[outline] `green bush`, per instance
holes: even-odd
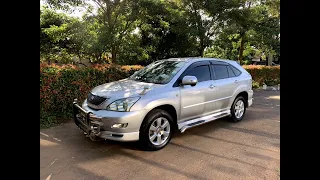
[[[97,65],[91,68],[78,68],[74,66],[70,65],[59,66],[55,65],[40,64],[40,127],[45,127],[59,122],[53,117],[58,117],[67,118],[71,117],[72,113],[72,102],[76,97],[79,101],[83,101],[90,90],[96,86],[105,83],[119,80],[129,76],[131,74],[136,70],[139,69],[139,66],[127,67],[129,66],[124,67],[112,65]]]
[[[280,84],[280,66],[272,66],[254,65],[245,65],[244,68],[251,74],[252,78],[257,85],[261,86],[264,84],[268,85],[269,86]]]
[[[70,65],[59,66],[40,63],[40,127],[48,127],[60,122],[60,119],[72,118],[72,105],[73,99],[77,98],[81,102],[85,99],[89,91],[96,86],[105,83],[119,80],[127,77],[136,71],[142,68],[142,66],[128,66],[106,65],[95,65],[94,67],[86,68],[77,68],[76,66]],[[250,65],[243,67],[252,75],[253,81],[254,79],[253,86],[255,87],[262,86],[264,82],[268,85],[280,83],[280,67],[271,67]]]
[[[253,62],[250,60],[245,60],[241,63],[244,65],[249,65]]]
[[[260,87],[259,83],[257,83],[257,82],[253,80],[252,83],[252,88],[256,89]]]

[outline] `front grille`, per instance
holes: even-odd
[[[91,93],[89,93],[87,99],[88,102],[94,105],[99,105],[107,99],[107,98],[102,97],[95,95],[94,95]]]

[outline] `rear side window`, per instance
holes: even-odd
[[[203,66],[198,66],[194,68],[189,70],[186,74],[186,75],[193,76],[197,77],[198,81],[199,82],[206,81],[210,80],[210,70],[208,65],[201,65]]]
[[[229,77],[229,72],[228,74],[227,66],[225,65],[213,65],[213,69],[215,73],[215,79],[224,79]]]
[[[236,76],[239,76],[241,73],[242,72],[233,66],[230,66],[230,67],[233,71]]]
[[[234,77],[236,76],[234,72],[233,71],[230,66],[227,66],[229,77],[229,78]]]

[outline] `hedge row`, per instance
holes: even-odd
[[[280,66],[272,66],[254,65],[247,65],[243,66],[251,75],[254,82],[255,83],[259,86],[262,86],[263,84],[270,85],[275,85],[280,84]]]
[[[45,127],[49,126],[57,122],[56,117],[68,118],[71,117],[72,107],[72,102],[75,97],[82,101],[84,100],[88,92],[94,87],[101,84],[118,80],[125,78],[131,75],[133,72],[142,68],[142,66],[127,66],[105,65],[98,65],[88,68],[81,68],[71,65],[65,65],[63,66],[43,64],[40,64],[40,126]],[[251,74],[255,82],[260,84],[272,82],[273,83],[280,83],[280,67],[274,67],[250,66],[244,66]]]
[[[74,98],[78,98],[81,102],[84,100],[88,92],[94,87],[101,84],[118,80],[122,79],[127,77],[135,71],[143,68],[140,66],[127,66],[103,65],[96,65],[90,68],[79,68],[75,66],[71,65],[67,65],[61,66],[56,65],[40,64],[40,127],[48,127],[57,122],[56,117],[62,117],[62,119],[71,117],[72,109],[72,102]]]

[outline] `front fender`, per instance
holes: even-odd
[[[176,111],[176,113],[178,117],[176,118],[179,118],[180,106],[180,97],[179,90],[175,90],[164,93],[160,93],[156,94],[157,93],[151,94],[147,94],[139,100],[137,104],[135,105],[134,106],[132,110],[137,110],[141,109],[145,110],[150,111],[155,108],[159,106],[166,105],[170,105],[174,107]]]

